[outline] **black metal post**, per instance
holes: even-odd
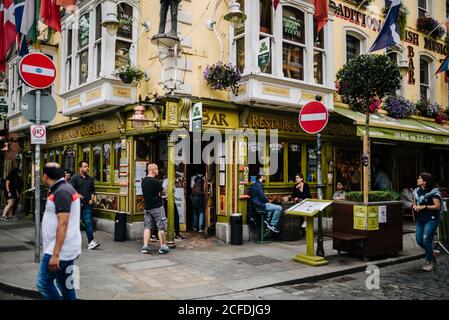
[[[322,145],[321,138],[321,133],[317,133],[317,144],[316,148],[317,154],[317,191],[318,197],[321,201],[323,199],[322,184],[322,173],[321,150]],[[317,244],[317,248],[316,255],[319,256],[324,257],[325,254],[323,246],[323,241],[322,218],[322,212],[320,212],[318,216],[318,225]],[[322,96],[317,95],[315,98],[318,102],[322,100]]]

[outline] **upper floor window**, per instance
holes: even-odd
[[[131,54],[131,49],[133,37],[133,8],[129,5],[123,3],[118,5],[117,12],[118,18],[122,25],[119,29],[117,35],[116,44],[116,48],[115,69],[125,65],[130,64]]]
[[[428,4],[428,0],[418,0],[418,16],[420,17],[424,17],[428,15],[428,8],[429,10]]]
[[[361,40],[352,35],[348,34],[346,36],[346,61],[349,61],[359,55],[360,55],[361,51]]]
[[[262,72],[270,74],[272,73],[272,65],[273,57],[272,52],[273,52],[272,48],[274,43],[274,39],[272,27],[273,26],[272,7],[272,0],[260,0],[260,34],[259,38],[261,46],[268,46],[269,54],[267,58],[259,61],[259,66]]]
[[[429,62],[424,58],[420,58],[420,93],[421,99],[426,100],[430,98],[430,83],[429,72],[430,74],[429,67]]]
[[[244,73],[245,63],[245,28],[244,23],[239,25],[238,25],[234,31],[234,41],[236,48],[236,65],[240,73]],[[244,12],[245,1],[243,0],[239,0],[237,1],[240,5],[240,10]]]
[[[319,84],[323,84],[324,82],[324,59],[325,55],[324,38],[324,29],[320,30],[319,34],[317,34],[316,30],[316,26],[314,26],[314,77],[315,83]]]
[[[77,56],[79,72],[79,85],[83,84],[87,82],[89,71],[89,39],[90,25],[90,21],[89,12],[80,17],[79,24],[78,35]]]
[[[305,51],[306,47],[305,42],[305,16],[303,12],[295,8],[289,7],[284,7],[283,10],[283,73],[285,77],[291,78],[299,80],[304,80],[304,71]]]

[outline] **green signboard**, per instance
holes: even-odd
[[[449,136],[437,135],[425,133],[418,132],[404,131],[392,129],[374,127],[370,127],[369,134],[371,138],[376,138],[393,140],[411,142],[448,145],[449,143]],[[365,132],[364,127],[358,125],[357,130],[357,136],[363,136]]]
[[[299,37],[300,35],[301,26],[301,22],[291,17],[283,17],[283,29],[285,34],[289,34],[295,37]]]
[[[268,66],[270,62],[270,38],[267,37],[260,40],[259,43],[258,62],[258,66],[262,68],[264,68]]]

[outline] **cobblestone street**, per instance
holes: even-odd
[[[432,272],[425,272],[421,270],[423,264],[423,260],[416,260],[409,262],[383,268],[380,269],[380,278],[379,289],[374,289],[368,290],[366,286],[366,281],[370,274],[362,272],[322,281],[294,285],[282,286],[276,286],[242,292],[230,295],[224,295],[213,297],[215,299],[247,299],[276,300],[331,300],[335,299],[350,300],[424,300],[449,299],[449,256],[441,256],[438,268]]]

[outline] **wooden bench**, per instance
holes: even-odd
[[[352,234],[348,233],[339,232],[331,231],[324,231],[323,234],[325,236],[342,241],[362,241],[366,239],[367,237],[363,235]],[[341,254],[340,250],[337,250],[339,255]]]

